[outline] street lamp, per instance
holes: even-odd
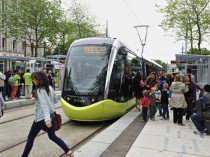
[[[143,57],[144,47],[146,44],[147,34],[149,26],[150,25],[137,25],[133,27],[136,28],[140,42],[142,46],[141,56],[142,60],[141,62],[142,66],[141,64],[142,68],[141,69],[142,71],[142,75],[144,79],[146,72],[144,70],[144,66]],[[143,39],[140,35],[140,29],[145,29],[145,33]]]

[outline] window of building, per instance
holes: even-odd
[[[6,44],[7,46],[6,39],[6,38],[2,38],[2,50],[6,50]]]
[[[17,45],[16,40],[13,40],[13,52],[16,52],[16,49]]]

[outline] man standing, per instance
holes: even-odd
[[[32,80],[31,76],[30,69],[27,69],[27,70],[23,77],[25,81],[25,98],[27,99],[31,99],[32,85]]]
[[[6,76],[2,73],[2,69],[0,69],[0,91],[2,91],[2,96],[5,101],[6,101],[5,98],[6,93],[5,88],[5,82]]]

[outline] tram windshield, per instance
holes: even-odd
[[[111,50],[110,45],[81,45],[83,46],[79,46],[73,47],[71,48],[70,53],[67,59],[67,63],[65,69],[64,83],[63,90],[73,95],[102,95],[104,91],[105,81],[109,56]]]

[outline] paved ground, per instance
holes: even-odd
[[[107,156],[112,157],[124,157],[122,156],[131,157],[140,157],[138,156],[147,157],[210,157],[210,136],[204,135],[205,136],[196,135],[192,132],[196,130],[192,122],[184,122],[187,126],[179,126],[172,122],[173,113],[170,110],[170,120],[161,120],[157,116],[155,121],[149,121],[144,124],[141,121],[141,116],[136,110],[131,110],[131,111],[112,125],[77,150],[75,150],[75,157],[82,157],[86,156],[93,157],[103,157]]]

